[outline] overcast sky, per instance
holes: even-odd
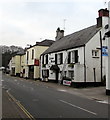
[[[27,43],[32,45],[36,43],[36,41],[41,41],[45,39],[50,39],[54,40],[56,35],[56,30],[59,26],[63,30],[65,26],[65,33],[63,34],[67,35],[92,25],[96,24],[96,19],[98,16],[98,10],[102,8],[106,8],[107,6],[108,5],[103,3],[110,1],[108,0],[57,0],[29,0],[17,0],[17,3],[13,0],[1,0],[0,3],[0,45],[9,45],[7,46],[14,45],[24,47],[26,47]],[[65,24],[64,26],[64,22],[65,20]]]

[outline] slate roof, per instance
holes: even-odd
[[[50,46],[56,41],[46,39],[40,42],[36,42],[36,44],[34,45],[32,45],[26,49],[29,49],[35,46]]]
[[[91,26],[82,30],[79,31],[63,37],[63,38],[60,39],[54,42],[43,54],[46,54],[60,51],[69,49],[74,48],[80,47],[85,45],[100,29],[101,28],[97,28],[96,25],[92,25],[94,26]]]
[[[15,54],[17,55],[25,55],[25,51],[23,50],[24,51],[20,51]]]
[[[56,41],[50,40],[45,39],[45,40],[42,41],[38,43],[38,46],[50,46]]]

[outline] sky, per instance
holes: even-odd
[[[46,39],[55,40],[56,34],[56,29],[59,27],[65,31],[63,35],[67,35],[73,33],[77,31],[96,24],[96,19],[98,16],[98,10],[102,8],[106,8],[109,0],[16,0],[0,0],[0,45],[5,45],[9,46],[13,45],[20,46],[24,48],[28,45],[33,45],[37,42],[39,42]]]

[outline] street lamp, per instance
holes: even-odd
[[[110,73],[109,75],[110,71],[110,38],[109,40],[110,36],[110,29],[109,31],[105,33],[104,38],[108,38],[108,40],[107,45],[108,43],[107,47],[108,45],[108,50],[107,63],[106,65],[107,69],[106,73],[107,77],[106,82],[106,95],[110,95]]]

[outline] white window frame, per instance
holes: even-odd
[[[68,77],[72,79],[73,81],[74,79],[74,70],[68,70]],[[73,77],[71,77],[69,72],[73,72]]]
[[[92,50],[92,58],[99,58],[99,50]],[[97,55],[96,56],[96,54],[97,54]]]

